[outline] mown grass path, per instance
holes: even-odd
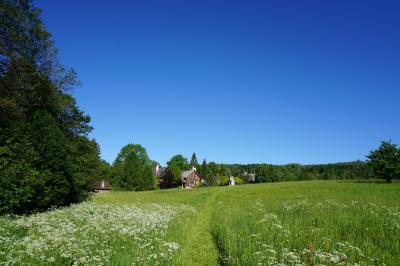
[[[221,191],[220,189],[211,191],[207,195],[201,207],[197,209],[195,215],[188,219],[181,229],[185,237],[183,240],[183,247],[177,259],[177,264],[186,265],[218,265],[219,255],[218,250],[215,244],[211,231],[212,223],[211,223],[213,207],[216,203],[217,196]]]
[[[194,207],[194,212],[188,212],[183,214],[177,219],[172,222],[166,233],[166,239],[179,243],[181,248],[175,256],[170,264],[173,265],[219,265],[220,256],[212,234],[213,224],[213,214],[218,197],[227,188],[219,187],[214,188],[205,188],[193,190],[188,190],[176,189],[147,192],[115,192],[108,194],[96,195],[96,202],[101,203],[126,204],[145,205],[150,203],[185,204]]]

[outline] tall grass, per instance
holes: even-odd
[[[24,217],[0,217],[0,265],[211,265],[316,265],[320,264],[331,265],[398,265],[400,254],[400,183],[384,184],[326,181],[310,181],[200,189],[187,191],[179,189],[144,192],[117,192],[96,195],[92,201],[66,208]]]
[[[217,199],[217,206],[214,210],[213,222],[211,228],[220,252],[220,258],[221,264],[232,265],[282,264],[289,265],[315,265],[319,264],[332,265],[343,265],[354,264],[373,265],[377,264],[398,265],[400,257],[400,196],[399,183],[393,186],[382,184],[362,184],[319,181],[309,182],[280,183],[254,186],[250,188],[234,187]]]

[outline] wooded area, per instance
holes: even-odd
[[[99,145],[87,137],[92,128],[89,124],[91,118],[78,109],[75,99],[67,92],[78,84],[75,72],[62,66],[57,59],[57,52],[51,39],[51,35],[45,28],[39,17],[40,10],[32,6],[31,1],[0,1],[0,124],[0,175],[1,179],[0,194],[0,213],[28,213],[32,211],[41,211],[53,206],[61,206],[81,201],[88,196],[91,182],[101,175],[102,163],[99,157]]]

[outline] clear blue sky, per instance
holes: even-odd
[[[400,1],[289,1],[285,0],[273,1],[129,1],[125,0],[103,1],[64,0],[60,1],[41,0],[33,2],[43,10],[42,17],[53,37],[60,52],[60,61],[76,70],[83,86],[72,91],[81,109],[91,116],[94,130],[90,135],[100,143],[103,158],[112,163],[121,148],[127,143],[140,143],[146,148],[151,158],[163,164],[172,156],[180,153],[188,157],[195,151],[200,161],[205,157],[210,161],[233,163],[265,162],[277,164],[292,163],[323,163],[364,159],[369,150],[376,148],[384,138],[400,144]]]

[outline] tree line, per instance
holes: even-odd
[[[123,148],[112,165],[100,159],[100,148],[96,141],[87,136],[92,129],[89,116],[79,109],[69,90],[79,85],[74,71],[63,66],[57,59],[57,51],[49,33],[40,19],[40,10],[33,6],[30,0],[1,0],[0,6],[0,214],[6,213],[23,214],[76,203],[86,199],[97,181],[105,179],[111,181],[114,190],[148,190],[181,186],[181,173],[195,167],[202,178],[204,186],[215,186],[226,185],[229,177],[233,176],[237,184],[271,182],[293,180],[379,178],[389,182],[400,177],[400,149],[392,142],[382,142],[379,148],[369,153],[366,161],[316,165],[289,164],[285,165],[257,164],[224,164],[203,160],[200,164],[194,152],[189,160],[182,155],[174,155],[157,174],[154,170],[158,163],[150,159],[145,148],[138,144],[129,144]]]
[[[360,161],[311,165],[291,164],[283,165],[261,164],[224,164],[213,162],[208,162],[205,158],[200,164],[195,153],[193,153],[190,160],[180,154],[174,156],[167,162],[167,166],[157,173],[154,171],[159,163],[151,161],[146,151],[140,144],[129,144],[122,149],[112,166],[109,166],[110,179],[115,189],[126,190],[149,190],[159,188],[171,188],[181,186],[181,172],[195,168],[203,180],[202,186],[223,186],[228,184],[228,178],[233,176],[236,184],[259,183],[285,181],[316,180],[355,179],[383,179],[389,182],[400,177],[400,150],[397,145],[387,141],[383,141],[378,149],[371,151],[367,156],[367,161]]]

